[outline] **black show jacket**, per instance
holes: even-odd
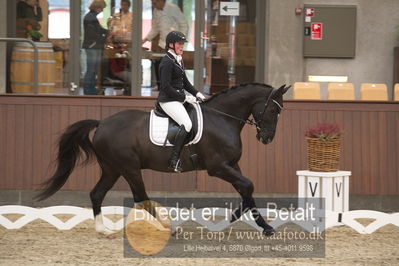
[[[190,93],[195,97],[198,92],[191,84],[188,80],[184,71],[184,67],[180,66],[177,61],[171,53],[167,52],[165,56],[162,59],[159,67],[160,79],[160,86],[159,91],[158,102],[168,102],[175,101],[184,102],[185,98],[184,89]]]
[[[94,10],[90,10],[84,17],[83,23],[84,25],[84,38],[82,46],[82,48],[87,49],[103,49],[106,40],[107,30],[102,27],[99,22],[97,18],[98,13]]]

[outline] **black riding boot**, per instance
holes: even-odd
[[[176,135],[171,158],[169,167],[175,171],[176,172],[181,172],[182,170],[180,159],[180,154],[183,147],[188,134],[188,133],[185,129],[184,125],[182,125],[179,129]]]

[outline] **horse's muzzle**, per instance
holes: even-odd
[[[269,144],[273,139],[273,137],[264,137],[259,135],[261,134],[257,134],[256,137],[258,140],[259,141],[266,145],[267,144]]]

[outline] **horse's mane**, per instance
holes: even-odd
[[[235,86],[232,87],[219,92],[215,94],[210,98],[206,100],[206,102],[210,102],[217,98],[218,98],[222,95],[224,95],[229,93],[232,91],[236,90],[236,89],[245,87],[250,85],[257,86],[261,86],[267,88],[272,88],[272,86],[266,84],[253,82],[251,83],[243,83],[239,85]]]

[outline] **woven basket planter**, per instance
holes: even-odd
[[[307,138],[307,150],[308,168],[310,171],[325,172],[333,172],[338,170],[338,167],[340,155],[340,139],[335,139],[327,141],[316,138]]]

